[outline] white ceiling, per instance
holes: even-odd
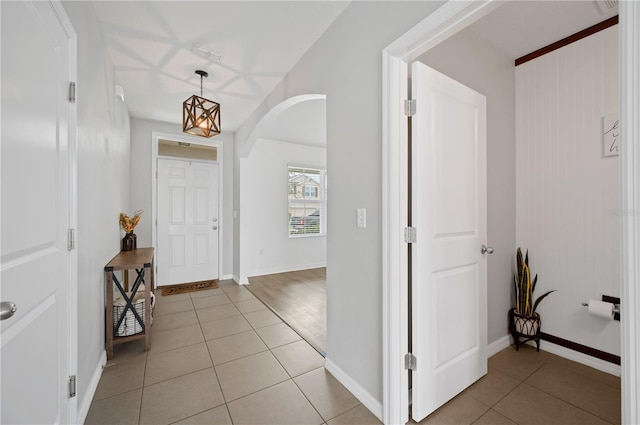
[[[221,123],[224,131],[235,131],[348,5],[348,1],[300,1],[103,1],[94,3],[119,84],[123,86],[127,104],[132,117],[180,123],[182,118],[182,102],[194,93],[199,94],[200,82],[194,71],[200,68],[210,73],[204,84],[204,96],[221,104]],[[470,27],[472,31],[515,59],[615,15],[618,9],[603,15],[593,0],[548,1],[516,1],[507,1],[499,8]],[[301,102],[281,117],[259,137],[298,142],[320,146],[326,137],[324,101]],[[202,58],[191,52],[194,43],[222,55],[220,64]]]
[[[496,10],[470,27],[472,31],[510,56],[516,59],[569,36],[616,15],[618,11],[618,7],[603,14],[594,0],[544,1],[518,1],[506,1]]]
[[[204,97],[221,103],[221,126],[224,131],[235,131],[275,87],[302,56],[350,3],[343,1],[143,1],[100,1],[94,3],[101,29],[114,65],[117,80],[124,89],[125,99],[132,117],[180,123],[182,119],[182,102],[193,94],[200,94],[200,79],[193,71],[201,68],[210,74],[204,81]],[[223,56],[220,64],[197,56],[191,51],[194,43]]]
[[[282,112],[273,120],[260,129],[260,138],[268,139],[301,144],[318,147],[326,147],[326,99],[315,99],[298,103]]]

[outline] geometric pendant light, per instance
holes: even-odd
[[[183,102],[183,132],[203,137],[211,137],[220,134],[221,130],[220,121],[220,104],[202,97],[203,91],[203,78],[208,76],[208,72],[201,70],[196,70],[195,73],[200,76],[201,82],[201,96],[193,95]]]

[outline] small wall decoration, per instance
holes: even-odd
[[[620,128],[620,123],[618,114],[607,114],[603,116],[603,156],[605,157],[618,156],[620,147],[619,144]]]

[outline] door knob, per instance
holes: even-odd
[[[4,320],[12,317],[17,310],[17,306],[12,302],[1,302],[0,305],[0,320]]]
[[[486,245],[482,245],[481,249],[481,253],[484,254],[486,253],[491,254],[495,251],[494,250],[492,247],[487,247]]]
[[[217,230],[219,228],[217,226],[213,226],[212,228],[213,230]]]

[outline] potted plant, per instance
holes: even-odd
[[[537,273],[532,281],[530,276],[531,272],[528,263],[528,250],[524,257],[519,246],[516,252],[516,272],[514,278],[514,285],[516,306],[509,311],[509,330],[513,337],[516,345],[516,350],[519,350],[520,337],[524,337],[524,342],[531,340],[535,340],[538,352],[539,350],[539,338],[541,325],[540,316],[536,311],[538,306],[541,301],[555,290],[549,291],[543,294],[534,301],[533,295],[537,282]]]

